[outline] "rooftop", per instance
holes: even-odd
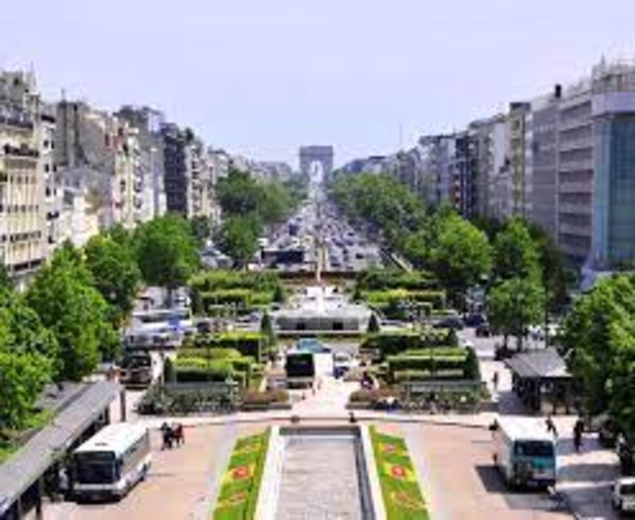
[[[525,378],[556,378],[571,377],[566,367],[565,362],[555,349],[550,348],[542,350],[539,350],[518,354],[507,361],[508,367],[519,376]]]
[[[99,416],[120,393],[120,387],[116,382],[102,381],[92,384],[87,384],[82,392],[56,416],[52,422],[37,433],[19,450],[0,466],[0,516],[56,461]]]

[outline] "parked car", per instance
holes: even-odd
[[[487,321],[484,315],[479,313],[475,313],[468,315],[468,316],[465,320],[465,325],[468,327],[477,327],[484,323]]]
[[[612,500],[612,504],[615,510],[619,511],[621,513],[627,513],[635,512],[635,477],[624,477],[616,480],[613,486]]]
[[[456,330],[462,330],[464,327],[464,323],[462,319],[458,317],[448,317],[434,324],[434,328],[448,328]]]
[[[491,334],[491,330],[488,322],[483,322],[476,327],[475,331],[475,335],[478,337],[489,337]]]

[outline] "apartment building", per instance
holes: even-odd
[[[454,154],[451,159],[451,167],[453,183],[452,196],[452,203],[456,210],[462,215],[467,218],[472,218],[478,214],[478,191],[477,187],[478,175],[478,163],[479,151],[478,147],[479,143],[475,133],[471,129],[455,134],[454,147]]]
[[[558,136],[557,225],[558,243],[571,262],[581,265],[585,262],[591,249],[592,231],[594,152],[591,81],[586,79],[565,89],[558,105]]]
[[[191,170],[188,166],[187,147],[194,137],[193,133],[182,130],[176,125],[172,123],[167,123],[161,126],[161,134],[163,139],[164,161],[164,181],[167,211],[180,214],[185,217],[189,215],[191,200]]]
[[[426,187],[425,191],[426,195],[425,199],[428,204],[435,206],[439,206],[443,204],[449,204],[452,198],[452,193],[453,181],[451,177],[451,159],[454,154],[454,135],[427,135],[420,138],[417,146],[421,159],[421,166],[423,183]]]
[[[531,194],[529,198],[531,202],[531,209],[528,213],[528,218],[545,230],[548,234],[557,240],[558,192],[557,182],[558,174],[558,109],[559,101],[562,95],[562,87],[558,84],[552,93],[537,98],[531,101],[531,149],[530,163],[532,170]]]
[[[88,203],[99,216],[100,230],[108,229],[118,222],[131,229],[144,218],[143,177],[142,161],[138,130],[124,119],[110,113],[93,109],[87,103],[62,101],[57,105],[56,158],[62,186],[78,189],[87,189],[90,199]]]
[[[137,169],[135,176],[135,187],[136,197],[142,197],[141,206],[136,209],[135,219],[140,223],[164,214],[166,210],[166,200],[164,184],[164,173],[163,140],[161,133],[161,125],[165,123],[165,117],[163,113],[150,107],[136,107],[127,105],[121,108],[116,115],[137,130],[137,135],[139,151],[139,159],[136,165]]]
[[[45,190],[46,222],[46,241],[47,256],[50,256],[56,247],[61,244],[60,235],[60,219],[62,207],[62,192],[59,188],[59,182],[55,157],[56,111],[55,105],[43,103],[41,107],[40,126],[40,141],[41,159]]]
[[[532,183],[530,166],[531,162],[527,160],[527,152],[530,148],[528,132],[530,112],[530,104],[525,102],[512,102],[510,106],[507,121],[509,172],[511,183],[511,210],[513,215],[528,216],[528,202],[531,196],[530,192]]]
[[[29,72],[0,72],[0,259],[19,286],[23,286],[31,275],[45,260],[47,253],[45,187],[42,157],[41,103],[34,74]]]

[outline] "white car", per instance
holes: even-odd
[[[635,512],[635,477],[625,477],[616,480],[613,487],[612,504],[615,509],[621,512]]]

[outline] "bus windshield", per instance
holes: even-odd
[[[514,452],[516,456],[529,457],[554,458],[554,449],[552,443],[545,441],[515,441]]]
[[[88,453],[76,453],[74,456],[74,462],[75,478],[76,482],[83,484],[92,484],[113,483],[118,480],[114,454],[109,452],[92,452]]]

